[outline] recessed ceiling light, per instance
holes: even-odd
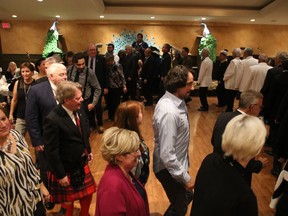
[[[202,17],[201,20],[203,20],[203,21],[207,19],[204,17]]]
[[[150,19],[155,19],[155,17],[153,16],[151,16]]]
[[[104,15],[101,15],[100,18],[103,19],[104,17]]]
[[[59,18],[60,18],[60,15],[57,15],[54,17]]]
[[[252,19],[249,21],[254,22],[255,22],[255,19]]]
[[[17,18],[17,15],[12,15],[13,18]]]
[[[36,0],[39,2],[43,2],[43,0]]]

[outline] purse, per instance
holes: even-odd
[[[77,189],[83,185],[85,177],[85,172],[84,167],[87,162],[88,158],[88,156],[86,155],[82,157],[81,156],[81,160],[79,166],[74,169],[70,172],[70,182],[71,186],[75,189]]]

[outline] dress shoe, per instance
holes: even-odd
[[[201,107],[197,109],[199,110],[197,111],[208,111],[210,109]]]
[[[103,126],[99,126],[98,131],[99,133],[103,133],[104,131],[104,130]]]

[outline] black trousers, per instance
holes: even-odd
[[[226,89],[226,98],[227,106],[226,111],[232,112],[233,110],[235,97],[236,97],[237,92],[236,90],[232,90]]]
[[[218,86],[217,84],[216,90],[218,101],[218,105],[220,106],[224,106],[228,103],[226,103],[225,90],[224,83],[223,81],[219,81]]]
[[[152,90],[151,81],[149,81],[145,84],[143,81],[142,88],[144,97],[148,104],[153,104]]]
[[[40,169],[40,174],[41,180],[42,180],[44,184],[48,189],[49,191],[48,184],[48,179],[47,175],[48,167],[48,161],[45,154],[44,150],[43,152],[38,152],[39,165]],[[45,149],[45,147],[43,148]]]
[[[280,199],[279,200],[276,207],[276,211],[275,216],[287,216],[288,214],[288,204],[287,206],[288,200],[288,196],[287,192],[284,192]]]
[[[95,107],[96,116],[98,128],[100,126],[103,126],[103,114],[102,103],[102,99],[103,95],[102,92],[97,103]]]
[[[164,214],[164,216],[185,216],[187,211],[187,208],[190,202],[192,201],[193,197],[193,192],[191,191],[187,191],[182,183],[177,182],[166,169],[164,169],[155,174],[158,180],[159,180],[163,187],[170,202],[170,205]]]
[[[126,81],[126,84],[127,92],[124,94],[123,99],[125,101],[129,100],[129,96],[131,100],[136,100],[137,88],[137,81],[135,80],[129,80],[131,81]]]
[[[91,128],[95,128],[96,127],[95,114],[95,109],[92,109],[90,112],[88,109],[88,104],[90,104],[92,100],[90,98],[88,99],[84,99],[83,103],[82,107],[83,106],[86,116],[89,121],[89,124]]]
[[[208,87],[199,87],[199,96],[201,104],[203,109],[209,109],[208,100],[207,102],[207,97]]]
[[[114,118],[116,110],[120,103],[120,98],[122,94],[123,91],[121,90],[124,88],[120,87],[122,88],[109,88],[109,91],[107,96],[108,102],[107,106],[108,110],[108,115],[109,119],[114,120]]]

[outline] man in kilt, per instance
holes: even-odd
[[[57,203],[62,203],[66,210],[66,215],[73,215],[73,202],[79,199],[81,207],[80,216],[89,215],[89,209],[93,193],[96,191],[96,185],[87,163],[92,160],[92,155],[89,140],[89,124],[84,113],[80,108],[83,101],[82,94],[82,89],[80,84],[68,81],[64,81],[57,87],[56,96],[59,103],[48,115],[44,121],[44,131],[43,135],[45,143],[45,152],[47,156],[49,168],[48,175],[48,186],[51,196],[51,201]]]

